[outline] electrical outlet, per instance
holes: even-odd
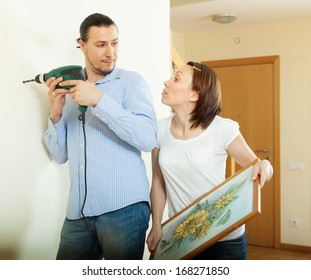
[[[289,222],[289,225],[292,227],[299,227],[299,219],[295,218],[291,218]]]

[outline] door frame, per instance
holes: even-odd
[[[280,234],[280,58],[277,54],[273,56],[255,57],[223,60],[205,61],[201,62],[208,65],[208,66],[213,68],[222,67],[238,66],[249,65],[266,64],[271,63],[273,68],[273,146],[274,146],[272,155],[274,159],[274,173],[272,178],[274,186],[273,200],[275,208],[274,209],[274,248],[281,249]]]

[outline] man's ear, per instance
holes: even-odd
[[[83,40],[81,39],[79,39],[79,47],[82,51],[84,54],[85,50],[85,44]]]

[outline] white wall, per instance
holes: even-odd
[[[280,55],[280,89],[281,167],[281,243],[307,246],[311,246],[311,127],[311,39],[310,35],[311,25],[311,20],[304,20],[255,26],[250,26],[246,28],[231,28],[225,25],[223,29],[214,32],[183,34],[183,41],[181,34],[175,34],[176,41],[173,42],[177,51],[180,47],[174,43],[184,41],[180,48],[185,54],[184,60],[200,61],[275,55]],[[292,162],[298,162],[303,164],[304,170],[290,170],[287,165]],[[299,218],[299,227],[290,227],[289,222],[291,218]],[[239,45],[234,42],[235,36],[240,38]]]
[[[2,126],[0,142],[1,165],[0,172],[0,258],[6,254],[12,254],[19,259],[55,259],[61,226],[64,218],[68,192],[69,181],[67,165],[59,166],[51,161],[43,144],[42,137],[47,126],[48,107],[47,90],[45,86],[32,83],[25,84],[21,81],[33,78],[38,74],[60,66],[72,64],[84,65],[84,57],[80,50],[76,48],[75,39],[79,37],[79,26],[83,19],[91,13],[98,12],[109,15],[117,24],[120,31],[120,56],[118,66],[140,72],[146,77],[153,91],[156,109],[159,117],[166,115],[167,109],[161,106],[160,100],[163,83],[170,75],[170,57],[169,0],[156,1],[148,0],[91,0],[87,1],[77,0],[56,0],[49,2],[34,0],[23,1],[15,0],[8,1],[0,0],[1,62],[0,75],[1,79],[0,88],[2,107],[0,114]],[[144,154],[149,175],[150,173],[150,155]]]

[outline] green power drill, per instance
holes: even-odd
[[[65,66],[54,69],[44,74],[38,74],[34,79],[28,80],[23,81],[23,83],[34,82],[41,83],[41,84],[48,80],[49,78],[53,77],[57,78],[62,77],[63,81],[70,80],[81,80],[85,81],[86,79],[83,70],[84,69],[80,66],[74,65],[67,65],[69,66]],[[79,105],[79,110],[81,113],[85,113],[87,109],[87,106],[85,106]],[[65,88],[69,89],[73,86],[66,86],[62,87],[58,85],[57,84],[56,88]]]

